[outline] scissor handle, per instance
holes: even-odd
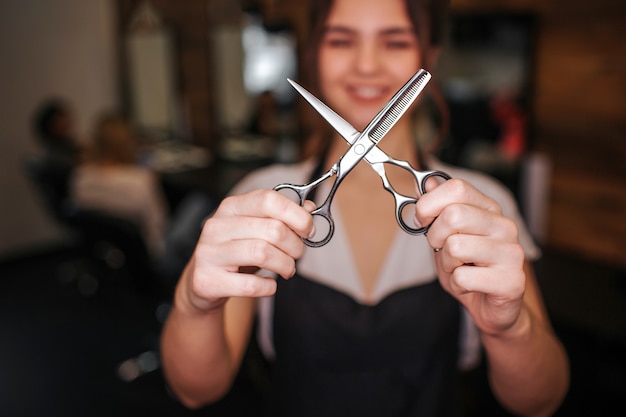
[[[325,203],[311,212],[311,215],[315,217],[319,217],[323,218],[326,222],[328,226],[328,230],[325,236],[320,240],[313,240],[315,236],[311,239],[307,238],[302,238],[305,244],[310,247],[321,247],[327,244],[331,239],[334,233],[334,221],[331,214],[330,209],[330,200],[327,200]],[[316,227],[316,231],[320,229],[319,227]]]
[[[320,247],[326,245],[332,238],[335,229],[330,208],[331,202],[339,182],[335,180],[333,187],[323,204],[313,210],[310,214],[315,217],[320,217],[324,219],[328,226],[328,230],[325,236],[320,240],[314,240],[315,236],[311,239],[307,238],[302,239],[307,246],[312,247]],[[290,190],[296,193],[299,199],[299,203],[302,207],[311,191],[315,188],[322,182],[336,173],[332,168],[326,173],[316,180],[308,184],[302,185],[297,185],[286,183],[277,185],[273,189],[277,191],[284,190]],[[318,232],[323,228],[315,227]]]
[[[286,183],[277,185],[272,190],[279,191],[286,189],[295,192],[298,197],[298,203],[302,206],[313,187],[309,184],[303,185],[298,185]]]
[[[326,199],[326,201],[320,206],[313,210],[310,214],[315,217],[319,217],[324,219],[328,225],[328,231],[324,237],[320,240],[315,240],[307,238],[302,239],[307,246],[312,247],[320,247],[326,245],[331,239],[334,233],[334,222],[331,215],[330,206],[332,199]],[[272,188],[277,191],[284,190],[289,190],[295,192],[299,199],[299,204],[303,205],[311,190],[320,183],[319,182],[304,185],[284,184],[280,184]],[[316,230],[321,230],[322,228],[316,226]]]
[[[438,177],[442,179],[447,181],[447,180],[451,179],[451,176],[445,172],[437,170],[427,171],[420,171],[412,170],[414,176],[418,185],[420,194],[423,195],[426,193],[426,184],[429,179]]]
[[[395,211],[396,219],[401,228],[407,233],[411,235],[418,235],[427,233],[430,227],[430,224],[419,228],[412,227],[406,223],[402,215],[405,208],[409,205],[416,204],[419,198],[408,197],[400,194],[392,189],[388,189],[394,196],[396,204],[396,209]],[[412,172],[417,182],[420,194],[423,195],[426,193],[426,183],[429,178],[439,177],[445,180],[451,179],[450,175],[442,171],[418,171],[411,169],[410,171]]]

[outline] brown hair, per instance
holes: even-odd
[[[132,164],[136,163],[137,157],[137,141],[131,124],[122,116],[116,113],[108,113],[101,116],[97,121],[94,132],[93,143],[92,156],[95,161],[101,163]]]
[[[442,42],[450,0],[404,0],[408,16],[413,26],[421,47],[422,61],[426,67],[432,64],[429,60],[427,55],[431,49],[440,46]],[[334,0],[310,0],[310,26],[309,37],[306,43],[303,58],[302,73],[303,83],[311,92],[322,99],[319,86],[318,69],[318,52],[324,33],[326,21],[332,8]],[[314,133],[302,152],[304,157],[316,154],[327,148],[332,136],[332,130],[325,122],[313,127]],[[440,89],[434,79],[429,84],[428,90],[440,114],[440,128],[439,137],[430,148],[436,148],[447,133],[448,125],[448,111]]]

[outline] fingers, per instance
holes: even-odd
[[[281,242],[275,244],[263,239],[248,239],[230,240],[222,243],[201,248],[203,258],[200,262],[205,262],[230,272],[238,272],[241,266],[261,268],[273,272],[285,278],[290,278],[295,272],[295,260],[301,256],[304,249],[304,245],[300,238],[296,239],[291,248],[287,243]]]
[[[449,177],[443,175],[448,175],[442,173],[442,175],[432,175],[427,178],[425,183],[424,184],[424,188],[426,192],[430,192],[431,191],[446,181],[450,179]],[[419,194],[422,195],[421,191]]]
[[[215,300],[226,299],[232,297],[250,297],[255,298],[269,296],[275,293],[276,289],[276,280],[270,277],[263,277],[253,274],[230,272],[216,270],[211,274],[210,279],[194,279],[192,285],[193,293],[202,298],[208,300]]]
[[[272,277],[263,277],[248,273],[231,271],[215,266],[208,262],[204,262],[196,253],[191,259],[179,281],[176,293],[177,306],[189,312],[200,312],[204,313],[222,308],[227,300],[232,297],[244,297],[255,298],[269,296],[276,292],[276,280]]]
[[[481,330],[493,332],[506,328],[515,321],[520,308],[525,288],[525,274],[523,268],[525,255],[522,247],[518,241],[518,229],[514,221],[504,216],[497,203],[462,180],[452,179],[430,190],[416,204],[416,217],[422,225],[431,223],[426,237],[430,246],[436,249],[435,258],[439,279],[443,287],[465,306]]]
[[[274,219],[278,219],[295,232],[302,237],[308,236],[311,230],[312,224],[311,218],[306,208],[300,206],[286,197],[277,192],[268,190],[258,190],[243,196],[235,196],[226,198],[222,203],[216,214],[218,216],[231,216],[254,217]],[[311,202],[305,203],[310,206]]]
[[[213,218],[206,222],[201,238],[201,243],[206,244],[206,255],[213,263],[225,266],[254,266],[275,272],[284,277],[289,277],[293,274],[295,259],[302,255],[304,248],[302,238],[311,234],[314,222],[307,210],[277,192],[268,190],[260,190],[244,195],[225,199]]]
[[[195,297],[205,300],[210,300],[213,305],[222,298],[235,297],[260,297],[274,294],[277,285],[273,278],[266,278],[251,274],[259,269],[267,270],[289,279],[295,272],[295,260],[303,254],[305,246],[301,238],[309,235],[312,231],[312,218],[307,210],[312,203],[307,202],[303,208],[281,194],[271,190],[259,190],[244,195],[229,197],[223,200],[213,216],[205,222],[202,233],[193,256],[193,272],[189,278],[191,291]]]
[[[513,243],[505,243],[484,237],[467,235],[451,238],[436,256],[440,281],[443,287],[463,304],[481,331],[494,334],[509,328],[516,320],[520,311],[526,287],[526,276],[523,269],[524,253],[520,245]],[[473,262],[463,262],[464,258]]]
[[[518,232],[516,223],[508,218],[503,216],[496,212],[483,209],[479,207],[462,204],[453,204],[443,209],[432,225],[427,234],[427,239],[432,248],[442,248],[448,244],[449,238],[461,234],[488,236],[495,240],[506,242],[517,242]]]
[[[459,204],[471,206],[493,213],[500,214],[501,212],[499,205],[493,200],[481,193],[466,182],[459,179],[453,178],[435,187],[433,186],[435,183],[434,178],[427,186],[428,192],[421,196],[416,205],[416,219],[419,224],[424,226],[432,224],[435,219],[446,209],[450,206]]]
[[[510,219],[503,216],[499,205],[492,199],[483,194],[464,181],[457,179],[451,179],[439,185],[421,197],[415,205],[415,212],[416,220],[422,225],[429,225],[427,236],[428,242],[437,252],[447,244],[447,240],[452,236],[463,234],[472,235],[488,236],[495,240],[505,242],[517,242],[518,233],[516,224]]]
[[[245,263],[248,258],[251,262],[260,260],[263,254],[271,249],[269,246],[276,248],[293,258],[301,256],[304,247],[300,235],[295,232],[289,225],[278,219],[247,216],[231,216],[212,220],[206,223],[201,239],[209,238],[212,244],[230,245],[235,247],[226,246],[217,248],[225,261],[230,260],[235,261],[234,257],[238,257],[237,261],[242,262],[235,265],[264,267],[254,263]],[[262,242],[269,244],[266,249]],[[258,242],[253,247],[251,242]],[[306,233],[304,227],[302,233]],[[235,251],[235,253],[226,251]]]
[[[520,245],[513,243],[506,243],[486,237],[469,235],[456,235],[450,237],[447,243],[441,250],[438,261],[441,270],[447,275],[452,275],[452,283],[457,286],[456,291],[461,292],[469,292],[474,291],[488,293],[493,293],[500,284],[505,284],[502,278],[506,271],[521,271],[523,267],[524,253]],[[499,295],[504,296],[503,291],[496,291]]]

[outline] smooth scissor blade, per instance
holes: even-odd
[[[319,99],[295,81],[288,79],[288,81],[296,90],[344,139],[351,146],[361,133]],[[371,164],[377,162],[382,161],[386,159],[386,155],[378,155],[382,151],[377,147],[373,147],[367,154],[365,157],[366,161]]]
[[[360,135],[360,132],[315,96],[296,82],[290,79],[287,80],[305,100],[330,124],[348,143],[352,144],[356,138]]]

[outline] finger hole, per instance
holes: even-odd
[[[297,190],[293,188],[289,187],[283,187],[277,186],[277,187],[273,189],[275,190],[292,201],[298,204],[300,204],[300,196]]]
[[[423,185],[425,189],[420,191],[429,192],[436,188],[440,185],[447,181],[449,178],[445,177],[442,175],[438,173],[431,173],[425,180]]]
[[[398,222],[403,230],[409,234],[414,235],[426,234],[430,226],[423,226],[418,220],[416,216],[415,205],[417,201],[409,201],[407,200],[401,204],[397,209],[396,216]]]
[[[333,228],[330,220],[323,216],[318,214],[313,214],[313,227],[312,234],[304,241],[308,246],[315,247],[319,247],[325,245],[329,241],[332,236],[333,232]]]
[[[405,230],[409,231],[414,234],[424,233],[426,230],[418,221],[416,217],[415,208],[415,202],[409,202],[400,206],[398,216],[399,214],[399,220]]]

